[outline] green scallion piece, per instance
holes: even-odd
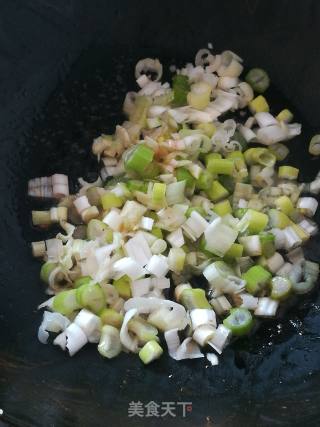
[[[56,263],[46,262],[42,265],[40,272],[40,277],[42,281],[48,284],[50,274],[57,266],[57,264]]]
[[[172,103],[174,107],[177,107],[182,106],[187,104],[187,96],[190,90],[190,86],[189,81],[187,76],[181,75],[178,75],[174,76],[172,85],[173,89],[174,97]]]
[[[74,288],[78,288],[82,286],[82,285],[86,285],[91,282],[92,282],[92,280],[91,276],[82,276],[75,280],[75,282],[73,284]]]
[[[253,326],[253,318],[249,310],[245,308],[234,308],[230,310],[230,315],[223,320],[223,325],[232,331],[233,335],[237,336],[241,336],[245,335],[249,333]]]
[[[246,290],[250,293],[254,295],[258,294],[259,292],[263,290],[270,280],[272,276],[271,273],[259,265],[255,265],[245,272],[242,276],[243,279],[246,280]]]
[[[120,278],[113,281],[113,285],[116,289],[118,292],[120,297],[124,298],[126,300],[130,298],[131,298],[131,279],[126,275],[125,275],[121,277]]]
[[[193,188],[195,181],[195,179],[187,169],[183,167],[181,167],[176,169],[176,175],[177,181],[186,181],[186,187],[189,188]]]
[[[141,360],[144,364],[148,364],[157,359],[161,357],[163,351],[162,347],[158,344],[158,342],[152,340],[146,343],[139,352],[139,356]]]
[[[309,144],[309,152],[311,155],[318,156],[320,155],[320,134],[318,134],[313,136]]]
[[[69,316],[73,314],[73,312],[81,308],[81,304],[80,306],[77,299],[77,291],[78,290],[74,289],[72,290],[68,290],[60,292],[54,297],[53,302],[53,310],[62,314],[66,316]]]
[[[99,314],[99,316],[103,324],[110,325],[115,327],[118,329],[120,329],[123,322],[124,317],[123,314],[122,314],[111,308],[104,308]]]
[[[130,171],[134,171],[144,177],[144,172],[146,168],[150,165],[153,159],[154,155],[154,151],[149,147],[143,144],[139,144],[134,147],[130,153],[129,152],[125,161],[125,166],[126,170]]]
[[[75,290],[76,294],[76,298],[77,302],[80,307],[85,308],[95,313],[99,313],[106,305],[106,298],[104,293],[100,285],[96,283],[97,284],[86,284],[80,287]]]
[[[199,177],[195,182],[195,185],[197,189],[207,191],[205,190],[209,190],[210,186],[212,185],[213,179],[213,175],[209,172],[205,170],[203,171],[202,171]]]
[[[245,81],[250,85],[255,92],[260,93],[264,93],[268,88],[270,84],[270,79],[266,71],[260,68],[253,68],[247,73],[245,77]]]
[[[262,255],[267,258],[269,258],[274,255],[275,251],[275,237],[272,233],[268,233],[264,232],[259,234],[260,244],[261,242]]]
[[[186,309],[191,310],[197,308],[211,308],[211,307],[206,297],[205,292],[203,289],[199,288],[195,288],[191,289],[185,289],[182,293],[180,297],[180,301],[182,305],[184,305]]]
[[[288,278],[277,276],[276,277],[272,278],[271,283],[271,295],[270,295],[272,299],[279,300],[281,301],[288,298],[290,295],[292,288],[292,284]]]

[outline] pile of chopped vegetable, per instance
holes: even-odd
[[[283,143],[301,133],[301,125],[293,122],[293,114],[285,108],[274,117],[270,112],[267,98],[261,94],[269,87],[269,77],[264,70],[256,68],[247,73],[244,81],[239,78],[243,70],[242,59],[230,50],[214,55],[209,49],[202,49],[196,54],[195,65],[190,63],[176,71],[171,83],[161,83],[162,66],[158,59],[145,59],[138,62],[135,72],[138,90],[127,94],[123,106],[128,119],[116,127],[114,135],[102,135],[93,141],[92,151],[102,163],[101,177],[94,183],[88,183],[79,178],[81,189],[76,195],[69,195],[68,177],[58,174],[48,177],[32,179],[29,183],[29,196],[56,199],[56,205],[49,210],[31,212],[34,226],[46,227],[58,222],[63,230],[55,238],[32,243],[33,255],[44,260],[40,275],[51,298],[39,306],[46,309],[38,334],[39,340],[46,344],[50,332],[58,334],[53,342],[72,356],[88,343],[95,343],[100,354],[106,358],[113,358],[123,351],[137,353],[144,364],[161,357],[165,341],[170,356],[177,360],[206,357],[213,364],[233,337],[251,334],[256,318],[275,317],[280,306],[293,296],[307,293],[315,289],[320,265],[305,259],[302,247],[319,229],[312,219],[319,205],[315,195],[320,192],[320,173],[311,183],[298,183],[299,169],[283,162],[290,151]],[[312,155],[319,155],[319,134],[312,139],[309,150]],[[195,276],[203,275],[206,280],[206,288],[196,287]]]

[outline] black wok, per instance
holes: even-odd
[[[178,363],[166,356],[157,363],[144,367],[135,356],[123,354],[113,361],[104,361],[90,345],[72,359],[52,345],[44,346],[37,341],[36,334],[41,315],[35,308],[45,297],[39,278],[39,264],[32,259],[28,242],[42,239],[46,234],[30,227],[30,208],[34,205],[25,197],[27,181],[30,177],[48,175],[54,172],[67,173],[75,183],[78,176],[93,180],[99,168],[90,153],[91,140],[102,132],[109,133],[121,115],[122,96],[134,85],[133,68],[138,58],[148,55],[159,57],[165,65],[180,64],[193,58],[197,49],[212,41],[215,50],[232,49],[245,58],[248,66],[259,65],[270,72],[273,84],[270,94],[276,109],[290,105],[304,125],[303,136],[292,142],[290,161],[300,167],[303,180],[311,179],[319,168],[319,161],[308,158],[306,146],[312,133],[319,130],[320,60],[320,3],[314,0],[294,1],[161,1],[1,0],[0,5],[0,248],[0,407],[3,411],[2,420],[16,426],[141,426],[145,425],[234,426],[319,426],[320,406],[320,302],[318,292],[304,299],[278,319],[264,324],[253,338],[240,340],[226,350],[218,367],[212,368],[203,360]],[[128,407],[130,402],[193,402],[184,418],[179,410],[176,417],[128,417]],[[320,262],[319,236],[306,248],[309,258]]]

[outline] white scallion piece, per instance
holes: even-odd
[[[132,296],[135,297],[141,297],[149,293],[151,289],[152,283],[151,278],[147,278],[143,279],[135,280],[131,282],[131,286]]]
[[[123,222],[123,220],[119,212],[119,210],[113,209],[103,218],[103,222],[108,225],[111,229],[115,231],[119,231],[121,226]]]
[[[207,353],[206,356],[207,360],[211,363],[212,366],[217,366],[219,364],[219,360],[217,355],[213,353]]]
[[[294,249],[287,253],[287,257],[290,262],[294,265],[300,264],[305,260],[303,251],[301,247],[298,247]]]
[[[143,267],[147,264],[152,256],[152,253],[146,240],[142,233],[137,233],[134,237],[130,239],[125,243],[124,248],[127,256],[134,260]]]
[[[210,302],[215,312],[219,315],[223,315],[223,314],[228,312],[232,307],[230,303],[227,298],[223,295],[216,298],[211,299]]]
[[[222,222],[221,218],[215,218],[204,231],[205,238],[206,242],[206,248],[211,252],[217,255],[222,257],[230,248],[235,241],[239,233],[234,229],[226,225]]]
[[[153,255],[146,266],[147,271],[151,274],[157,277],[165,277],[169,270],[169,268],[167,257],[161,255]]]
[[[211,309],[194,309],[190,311],[190,316],[193,330],[202,325],[211,325],[215,327],[216,327],[216,317],[215,312]]]
[[[240,307],[242,308],[246,308],[249,310],[254,310],[257,308],[259,299],[250,294],[246,293],[239,294],[239,296],[240,300],[242,301]]]
[[[193,335],[192,337],[194,341],[202,347],[208,343],[208,341],[212,339],[216,331],[216,328],[212,325],[208,324],[204,324],[199,326],[194,330]]]
[[[64,332],[57,336],[53,342],[53,344],[58,345],[64,350],[68,350],[71,357],[78,352],[83,346],[87,344],[88,341],[86,335],[80,327],[74,323],[72,323],[66,328]]]
[[[87,196],[84,195],[75,199],[73,203],[78,213],[81,215],[82,212],[87,209],[91,207],[91,206],[88,200]]]
[[[186,222],[182,225],[183,230],[194,240],[198,239],[204,232],[207,228],[208,228],[209,224],[197,211],[192,211],[190,216]]]
[[[224,325],[220,324],[215,332],[215,333],[212,339],[208,341],[208,344],[212,347],[220,354],[221,354],[224,349],[228,344],[231,338],[232,334],[231,330],[225,327]]]
[[[274,317],[276,314],[279,304],[279,302],[270,298],[266,297],[259,298],[258,306],[254,312],[255,316],[268,317]]]
[[[279,269],[283,266],[285,262],[284,259],[280,253],[276,252],[271,257],[266,260],[266,264],[268,268],[273,274],[279,271]]]
[[[178,228],[178,229],[174,231],[167,235],[166,239],[170,244],[173,247],[177,247],[179,248],[183,246],[185,242],[181,227]]]
[[[295,231],[291,226],[284,228],[285,242],[285,249],[288,251],[297,247],[298,245],[299,247],[302,243],[302,241]]]
[[[100,339],[101,331],[102,324],[100,318],[86,309],[82,309],[77,315],[74,320],[74,323],[82,329],[86,336],[89,342],[94,343],[98,343]]]
[[[243,245],[246,255],[251,256],[260,256],[262,252],[260,239],[258,235],[253,235],[249,236],[239,237],[239,242]]]
[[[162,254],[167,248],[167,244],[165,240],[161,239],[156,239],[152,244],[150,248],[152,253],[152,254],[157,255]]]
[[[57,333],[66,329],[70,324],[70,322],[68,318],[59,313],[53,313],[45,311],[43,315],[43,319],[38,331],[38,338],[41,343],[46,344],[50,334],[46,331]]]
[[[113,268],[116,274],[117,279],[118,278],[124,275],[128,276],[133,280],[140,278],[145,275],[145,271],[141,265],[139,264],[134,260],[128,257],[125,257],[120,259],[114,263]]]
[[[154,223],[154,220],[151,218],[143,216],[141,219],[140,223],[140,227],[145,230],[150,231],[151,231]]]
[[[314,216],[315,213],[318,207],[318,202],[315,198],[311,197],[303,197],[298,199],[297,203],[297,207],[301,212],[303,214],[310,217]]]

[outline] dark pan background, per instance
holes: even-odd
[[[301,179],[311,179],[319,168],[319,160],[312,160],[305,154],[310,135],[319,130],[320,62],[320,2],[308,0],[300,1],[164,1],[0,0],[0,331],[0,406],[3,410],[2,420],[17,426],[151,426],[164,424],[170,426],[318,426],[320,413],[320,302],[318,293],[302,299],[297,308],[283,315],[280,319],[265,324],[252,339],[239,341],[225,351],[218,367],[210,368],[205,360],[178,363],[165,356],[157,363],[143,367],[137,357],[123,354],[115,360],[106,361],[99,357],[94,346],[89,346],[72,359],[51,345],[44,346],[37,341],[36,334],[41,317],[35,308],[45,298],[39,278],[39,264],[31,258],[28,242],[41,239],[46,235],[30,227],[30,210],[33,205],[25,196],[27,179],[35,176],[48,175],[56,171],[68,173],[75,185],[77,175],[93,179],[99,167],[89,152],[92,139],[102,132],[111,132],[115,121],[121,119],[121,102],[126,91],[134,86],[133,70],[136,60],[144,55],[158,56],[166,66],[192,59],[199,48],[212,41],[215,50],[232,49],[245,58],[249,67],[259,65],[269,71],[274,86],[267,96],[275,101],[274,113],[289,105],[304,125],[304,135],[292,143],[291,161],[302,169]],[[129,401],[144,402],[191,401],[193,410],[184,418],[128,418]],[[306,249],[310,259],[320,261],[319,236]]]

